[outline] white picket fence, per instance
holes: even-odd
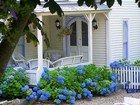
[[[140,89],[140,67],[131,66],[133,67],[128,67],[116,68],[112,68],[112,70],[116,72],[118,75],[118,80],[120,83],[121,84],[125,87],[123,88],[125,88],[127,82],[130,82],[129,87],[127,88],[132,89]]]

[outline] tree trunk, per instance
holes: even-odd
[[[4,39],[0,45],[0,76],[1,78],[3,74],[7,65],[10,58],[17,44],[20,37],[19,35],[18,37],[17,37],[13,39],[15,41],[12,41],[12,46],[11,44],[8,40],[7,42],[7,39]]]

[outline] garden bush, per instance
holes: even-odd
[[[140,66],[140,60],[136,60],[135,62],[134,60],[133,66]]]
[[[132,65],[128,60],[124,59],[116,61],[115,61],[110,64],[111,69],[112,68],[116,68],[127,67],[133,66]]]
[[[4,75],[1,79],[0,82],[0,97],[8,99],[20,98],[24,98],[26,95],[27,94],[22,94],[21,90],[22,88],[23,87],[29,83],[29,79],[26,74],[25,70],[19,69],[20,70],[15,70],[11,67],[9,68],[7,68]]]
[[[42,73],[42,77],[40,81],[37,86],[32,89],[32,92],[25,98],[29,101],[36,100],[42,101],[40,102],[53,101],[57,104],[61,104],[63,102],[67,102],[71,104],[74,104],[76,100],[78,100],[84,98],[91,100],[94,96],[99,95],[105,96],[110,94],[116,91],[117,89],[117,83],[116,81],[117,75],[111,71],[106,67],[97,67],[94,65],[90,65],[86,66],[82,66],[74,67],[67,68],[69,67],[65,67],[61,69],[59,68],[52,71],[50,71],[46,68],[44,68],[44,72]],[[25,87],[22,90],[23,94],[24,93],[30,88],[27,89],[26,90]]]
[[[67,102],[71,104],[74,104],[76,100],[86,98],[90,100],[95,96],[105,96],[109,95],[117,90],[117,84],[118,86],[116,79],[117,79],[117,75],[106,67],[97,67],[94,65],[89,65],[85,66],[69,67],[60,68],[50,71],[46,68],[44,66],[44,71],[41,78],[39,84],[38,82],[37,86],[32,88],[27,85],[29,83],[29,79],[27,78],[26,73],[25,71],[20,69],[16,71],[12,68],[9,68],[5,73],[0,82],[0,96],[6,98],[10,99],[19,98],[26,98],[26,100],[30,102],[39,101],[44,102],[48,101],[52,101],[56,104],[60,104],[63,102]]]

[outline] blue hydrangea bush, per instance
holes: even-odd
[[[117,68],[118,69],[122,67],[131,67],[133,65],[130,63],[131,62],[125,59],[123,59],[121,60],[115,61],[110,64],[110,67],[113,68]]]
[[[7,68],[3,77],[1,78],[0,83],[0,97],[8,99],[20,98],[24,98],[26,95],[27,94],[22,94],[21,90],[22,88],[23,87],[29,83],[29,79],[26,74],[25,70],[20,69],[18,70],[14,70],[14,69],[10,67],[11,68]]]
[[[56,104],[60,104],[64,102],[71,103],[69,104],[74,104],[76,100],[84,99],[88,99],[90,100],[95,96],[99,95],[104,96],[109,95],[117,90],[117,83],[116,81],[117,77],[118,76],[106,67],[97,67],[94,65],[89,65],[87,66],[83,66],[73,67],[67,68],[69,67],[65,67],[61,69],[59,68],[52,71],[50,71],[46,68],[44,68],[44,72],[42,73],[42,77],[40,81],[37,85],[37,87],[34,87],[29,93],[26,97],[26,98],[28,101],[37,100],[43,102],[49,101],[53,101]],[[26,93],[29,89],[30,88],[25,86],[20,90],[24,93]]]
[[[5,74],[1,81],[0,90],[0,97],[3,97],[11,99],[16,98],[26,98],[27,101],[32,102],[36,101],[47,102],[52,101],[56,104],[61,104],[64,102],[66,102],[74,105],[76,100],[85,99],[91,100],[93,97],[98,96],[105,96],[109,95],[117,90],[117,86],[118,86],[116,79],[117,79],[117,75],[106,67],[97,67],[94,65],[86,65],[88,66],[84,66],[70,67],[71,68],[65,67],[61,69],[59,68],[52,71],[50,71],[46,68],[45,68],[39,83],[34,87],[30,87],[27,85],[29,81],[24,70],[20,70],[16,71],[15,70],[11,68],[5,72]]]

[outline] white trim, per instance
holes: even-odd
[[[85,16],[88,21],[88,54],[89,62],[92,63],[93,63],[93,35],[92,22],[95,17],[96,14],[88,13],[90,14],[85,14]]]
[[[66,56],[66,36],[64,36],[63,39],[63,48],[64,56]],[[61,18],[63,18],[63,27],[67,27],[65,25],[65,16]]]
[[[110,50],[111,52],[110,47],[110,40],[111,42],[110,37],[110,20],[109,16],[110,18],[110,13],[106,14],[107,15],[104,14],[106,17],[107,18],[106,23],[106,63],[108,67],[110,65],[110,61],[111,55],[109,54],[111,54]]]
[[[39,42],[37,47],[38,49],[38,63],[37,76],[36,75],[37,81],[36,82],[38,83],[41,77],[42,72],[43,68],[43,37],[40,30],[38,28],[37,31],[37,37]],[[41,22],[42,20],[42,15],[37,15],[38,18]],[[41,25],[43,24],[41,23],[40,23]]]
[[[84,18],[77,17],[76,17],[72,19],[67,25],[69,28],[71,24],[79,20],[84,22],[86,23],[88,22],[83,19]]]

